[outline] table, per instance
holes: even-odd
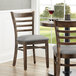
[[[41,26],[48,27],[55,27],[54,24],[55,23],[50,23],[50,21],[41,21]],[[70,67],[66,66],[68,67],[65,67],[65,69],[63,73],[66,75],[64,76],[70,76],[71,71],[70,73]],[[69,64],[70,62],[70,60],[69,59],[65,59],[65,64]],[[65,28],[65,30],[71,30],[69,28]],[[66,38],[65,42],[69,42],[68,38],[67,40]],[[66,33],[65,35],[68,36],[70,34]],[[55,76],[51,74],[50,74],[49,76]],[[52,34],[52,33],[51,32],[51,34]]]

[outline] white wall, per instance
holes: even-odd
[[[18,9],[24,9],[32,7],[31,6],[31,0],[0,0],[0,10],[5,10]]]

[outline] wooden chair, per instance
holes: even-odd
[[[49,68],[49,55],[48,51],[49,53],[48,48],[48,38],[45,37],[40,35],[34,35],[34,12],[20,13],[11,12],[11,14],[14,26],[15,38],[15,49],[13,62],[13,66],[17,65],[16,64],[17,53],[19,49],[20,50],[23,51],[24,61],[24,70],[27,70],[27,49],[33,49],[33,53],[34,65],[36,63],[35,54],[35,50],[36,48],[40,48],[45,49],[46,57],[46,67]],[[18,37],[18,32],[31,32],[31,35],[25,35],[27,34]],[[39,46],[35,44],[46,44],[43,46]],[[18,44],[19,44],[23,45],[19,47]],[[29,23],[31,24],[28,24]]]
[[[65,64],[61,63],[61,58],[70,59],[74,58],[72,59],[76,58],[76,21],[55,21],[55,27],[56,37],[57,45],[56,45],[53,47],[54,51],[54,76],[60,76],[60,66],[68,66],[68,67],[72,66],[76,66],[76,64]],[[64,34],[66,33],[71,34],[69,36],[65,36]],[[68,39],[70,40],[70,42],[66,42],[63,40]],[[65,28],[70,28],[70,30],[65,30]],[[64,36],[61,35],[62,33],[63,35]],[[75,39],[75,41],[71,41],[74,40]]]

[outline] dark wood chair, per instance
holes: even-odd
[[[76,66],[76,64],[65,64],[61,63],[61,58],[68,59],[72,59],[76,58],[76,21],[55,21],[55,27],[56,37],[57,45],[56,45],[53,47],[54,51],[54,76],[60,76],[60,66],[67,66],[65,67],[69,66],[68,67],[72,66]],[[65,33],[71,34],[69,36],[65,36]],[[65,42],[65,39],[69,39],[69,42]],[[70,28],[70,30],[65,30],[65,28]]]
[[[33,49],[33,53],[34,65],[36,63],[35,54],[35,49],[40,48],[45,49],[46,57],[46,67],[49,68],[49,55],[48,51],[49,53],[48,48],[48,38],[41,35],[34,35],[34,12],[20,13],[11,12],[11,14],[14,26],[15,38],[15,49],[13,62],[13,66],[17,65],[16,64],[17,53],[19,49],[20,50],[23,51],[24,61],[24,70],[27,70],[27,49]],[[31,35],[25,35],[27,34],[18,37],[18,33],[21,32],[31,32]],[[39,46],[36,44],[45,44],[43,46]],[[20,43],[22,46],[19,46]]]

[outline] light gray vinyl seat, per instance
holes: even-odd
[[[29,42],[36,41],[48,40],[48,38],[44,36],[40,35],[23,35],[19,37],[18,36],[17,41],[25,42]]]
[[[64,54],[69,55],[67,54],[73,55],[71,54],[76,54],[76,45],[61,45],[60,48],[60,54]],[[57,53],[57,47],[56,44],[53,48],[54,52]]]

